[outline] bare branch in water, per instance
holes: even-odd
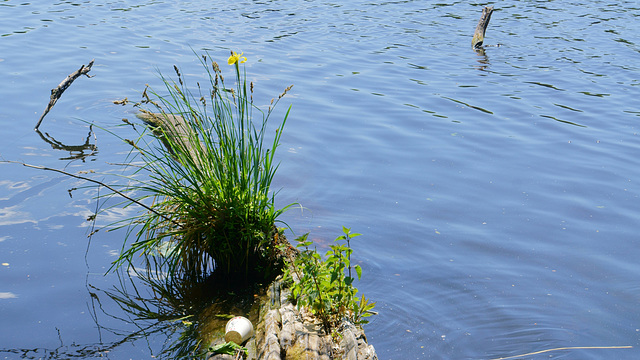
[[[480,19],[475,30],[474,35],[472,41],[472,47],[475,49],[479,49],[482,47],[487,27],[488,27],[491,16],[494,10],[493,6],[488,6],[483,8],[482,14]]]
[[[77,70],[71,74],[66,77],[57,87],[51,90],[50,101],[45,110],[38,121],[35,127],[37,131],[39,127],[45,116],[51,109],[55,104],[62,94],[73,82],[76,79],[82,75],[84,75],[90,78],[92,76],[88,75],[89,70],[90,71],[95,59],[93,59],[87,66],[83,65]]]

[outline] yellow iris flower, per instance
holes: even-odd
[[[241,64],[247,61],[247,58],[243,56],[242,57],[243,53],[238,54],[232,50],[231,55],[228,59],[228,64],[231,65],[235,64],[237,62]]]

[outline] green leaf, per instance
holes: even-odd
[[[331,275],[331,277],[330,282],[332,283],[336,281],[338,277],[338,274],[334,272]]]
[[[351,286],[354,279],[355,278],[349,277],[345,277],[344,281],[347,286]]]
[[[209,350],[210,352],[220,354],[235,355],[237,350],[241,350],[245,352],[247,352],[247,348],[238,345],[232,342],[229,342],[225,343],[210,347]]]
[[[302,242],[297,245],[297,247],[307,247],[313,244],[313,242],[311,241],[304,241],[306,242]]]
[[[307,241],[307,240],[309,233],[306,233],[302,235],[295,239],[296,242],[303,242]]]
[[[355,269],[357,274],[358,280],[360,280],[362,275],[362,269],[360,265],[355,265]]]

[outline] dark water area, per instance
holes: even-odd
[[[70,171],[95,171],[97,180],[125,158],[129,146],[98,128],[113,129],[124,118],[134,120],[134,109],[112,104],[125,97],[137,101],[146,84],[159,87],[158,71],[170,75],[175,63],[193,84],[206,78],[195,53],[209,52],[224,68],[230,50],[245,52],[247,77],[256,84],[255,102],[265,105],[291,83],[294,87],[277,109],[276,118],[293,105],[278,155],[281,165],[273,185],[280,205],[300,201],[305,211],[293,210],[281,217],[297,235],[307,232],[319,244],[329,245],[344,225],[364,235],[354,240],[354,258],[364,269],[358,288],[377,304],[378,315],[364,328],[380,359],[492,359],[555,348],[629,346],[633,349],[570,349],[531,355],[526,359],[637,359],[640,355],[640,282],[638,220],[640,216],[640,107],[639,26],[640,6],[636,1],[510,1],[487,3],[405,1],[391,2],[247,1],[217,4],[206,1],[65,1],[21,2],[0,0],[0,98],[0,157]],[[120,282],[115,274],[104,275],[121,249],[125,231],[99,232],[88,240],[97,191],[80,180],[2,162],[0,178],[0,358],[150,358],[168,341],[165,333],[147,334],[103,293]],[[95,57],[92,78],[80,78],[67,90],[43,122],[41,136],[32,130],[49,99],[50,90],[69,74]],[[484,40],[489,46],[482,54],[470,49],[473,31],[485,4],[496,7]],[[136,213],[137,209],[110,209],[97,221],[103,225]],[[73,160],[87,142],[96,148],[84,147],[84,160]],[[67,189],[79,187],[70,198]],[[91,122],[96,133],[88,137]]]

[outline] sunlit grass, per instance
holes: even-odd
[[[205,54],[200,60],[208,76],[206,89],[198,83],[192,92],[178,68],[173,66],[177,77],[173,79],[160,75],[165,87],[161,91],[145,88],[140,106],[147,128],[138,131],[136,140],[125,140],[133,147],[127,163],[137,163],[141,160],[144,165],[132,177],[126,192],[140,194],[135,200],[148,203],[148,211],[130,220],[136,229],[131,235],[135,240],[126,242],[115,266],[129,265],[140,256],[150,264],[160,262],[170,276],[190,276],[203,277],[212,273],[228,282],[252,279],[263,279],[280,270],[280,264],[273,263],[275,248],[273,241],[278,217],[292,205],[276,209],[271,184],[278,166],[275,156],[290,107],[275,128],[268,125],[273,108],[290,87],[274,100],[265,112],[253,104],[253,83],[247,83],[245,70],[240,67],[238,59],[245,59],[232,52],[229,62],[233,70],[236,85],[227,89],[220,67]]]

